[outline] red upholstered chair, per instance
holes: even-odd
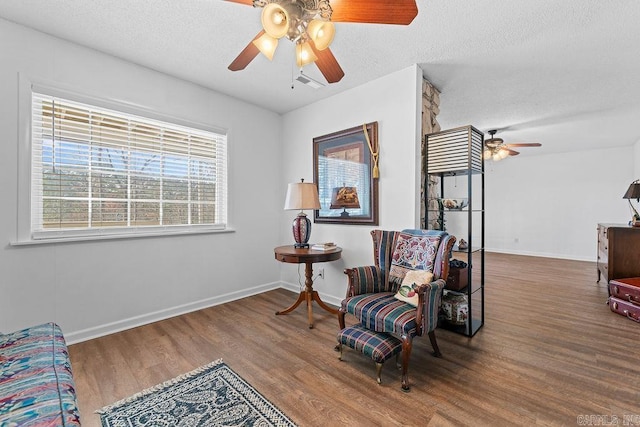
[[[417,336],[428,335],[436,357],[441,356],[434,331],[437,325],[439,307],[449,268],[449,260],[455,237],[443,231],[427,230],[412,230],[394,231],[372,230],[375,265],[345,269],[348,279],[348,288],[346,297],[342,302],[338,316],[340,328],[345,330],[345,315],[349,313],[355,317],[360,325],[373,333],[388,334],[399,338],[402,342],[402,390],[409,391],[408,368],[413,338]],[[395,296],[407,272],[417,270],[433,272],[432,282],[416,284],[417,306],[400,300]]]

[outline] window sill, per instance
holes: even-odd
[[[223,230],[217,229],[199,229],[187,231],[183,230],[175,231],[158,231],[134,234],[112,234],[102,235],[80,236],[52,238],[43,239],[23,240],[8,242],[11,247],[69,243],[94,241],[109,240],[133,239],[182,236],[208,234],[233,233],[236,229],[228,228]]]

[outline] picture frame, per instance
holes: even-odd
[[[314,182],[317,184],[321,208],[314,211],[314,223],[322,223],[355,224],[364,225],[378,225],[378,179],[374,177],[374,167],[378,167],[375,158],[378,152],[378,122],[365,124],[314,138],[313,143]],[[367,135],[371,145],[371,149],[367,140]]]

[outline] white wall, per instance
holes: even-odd
[[[289,113],[283,116],[283,176],[280,201],[283,206],[287,182],[296,182],[302,177],[308,182],[313,180],[313,138],[367,123],[377,121],[379,128],[380,163],[379,196],[379,226],[312,224],[311,242],[333,241],[343,248],[342,259],[334,262],[314,265],[316,270],[321,267],[325,267],[325,279],[317,279],[314,287],[328,303],[339,304],[346,291],[346,280],[342,270],[347,266],[370,265],[373,261],[373,252],[369,231],[376,228],[394,230],[416,227],[419,221],[418,204],[416,196],[419,192],[420,132],[422,71],[416,66],[412,66],[369,83]],[[282,217],[280,244],[292,244],[291,222],[296,215],[295,211],[286,211]],[[297,265],[283,263],[281,267],[283,280],[291,289],[298,290]],[[304,265],[300,271],[304,283]]]
[[[640,176],[640,140],[634,144],[634,180],[639,178]]]
[[[0,331],[8,331],[47,321],[58,321],[70,342],[114,331],[279,286],[279,266],[273,259],[272,248],[281,240],[279,229],[283,215],[280,194],[283,187],[280,174],[280,146],[281,117],[274,113],[148,69],[0,20],[0,183],[0,241]],[[16,239],[18,158],[18,119],[19,75],[33,81],[45,82],[71,89],[79,93],[131,104],[182,120],[228,129],[230,152],[230,221],[235,233],[134,239],[15,247],[8,244]]]
[[[535,156],[522,156],[497,162],[488,161],[485,165],[486,250],[520,254],[595,261],[597,254],[597,241],[596,228],[598,223],[627,223],[631,217],[628,204],[622,197],[633,177],[633,147]]]

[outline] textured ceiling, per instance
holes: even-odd
[[[260,9],[220,0],[1,0],[0,17],[180,78],[250,102],[280,113],[284,113],[417,63],[426,77],[442,92],[440,121],[445,127],[472,124],[484,131],[493,128],[504,129],[499,135],[507,142],[542,142],[543,148],[522,149],[523,155],[539,154],[631,145],[640,139],[640,0],[418,0],[419,15],[410,26],[338,23],[332,50],[346,74],[341,82],[316,90],[297,83],[292,90],[292,76],[297,75],[291,42],[282,39],[272,63],[260,55],[243,71],[231,72],[226,67],[260,30]],[[304,68],[305,74],[324,81],[314,64]]]

